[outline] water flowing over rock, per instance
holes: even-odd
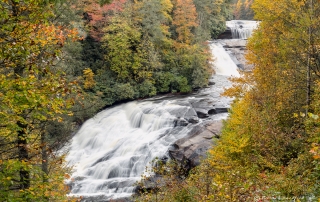
[[[247,64],[247,62],[245,58],[246,50],[247,52],[246,48],[247,40],[243,39],[220,39],[215,41],[220,44],[225,50],[231,58],[232,60],[239,70],[244,71],[251,71],[253,67],[253,65],[251,65]]]
[[[74,166],[73,178],[68,183],[71,188],[71,195],[84,197],[83,201],[108,201],[112,199],[120,199],[126,201],[125,197],[130,197],[134,191],[136,182],[140,180],[145,171],[146,166],[152,166],[151,161],[157,157],[161,159],[173,158],[179,161],[187,160],[190,168],[199,164],[201,158],[205,156],[207,151],[214,143],[213,139],[219,138],[219,132],[222,125],[220,121],[228,116],[227,111],[230,106],[232,99],[220,96],[225,87],[230,87],[229,76],[239,76],[238,68],[220,42],[208,42],[215,57],[214,67],[217,74],[210,79],[211,85],[197,92],[181,96],[177,95],[159,96],[143,100],[135,101],[109,108],[101,112],[91,119],[85,122],[72,140],[67,158],[68,164]]]
[[[233,20],[231,21],[227,21],[226,23],[227,29],[231,30],[232,38],[235,39],[247,39],[253,34],[251,33],[256,29],[259,24],[259,22],[258,21],[240,20]]]

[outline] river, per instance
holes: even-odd
[[[168,151],[176,141],[186,136],[196,126],[203,124],[204,122],[225,119],[228,115],[224,110],[217,112],[220,109],[228,109],[233,99],[220,96],[225,87],[232,86],[228,79],[231,76],[239,76],[238,68],[235,57],[230,57],[230,53],[223,47],[228,40],[209,41],[210,49],[214,58],[213,67],[216,73],[210,79],[210,86],[199,91],[183,96],[158,96],[143,100],[135,101],[111,107],[99,113],[84,123],[72,140],[67,158],[68,164],[73,166],[73,172],[71,180],[67,182],[71,187],[71,191],[70,195],[77,196],[83,196],[85,201],[107,201],[111,199],[123,198],[131,196],[135,188],[134,184],[140,180],[140,176],[144,174],[146,166],[151,166],[150,162],[157,157],[160,158],[170,158]]]

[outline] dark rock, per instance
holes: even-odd
[[[217,114],[222,113],[227,113],[228,112],[228,108],[217,108],[215,109]]]
[[[186,119],[182,118],[178,118],[175,122],[175,127],[178,126],[187,126],[189,123]]]
[[[154,175],[156,176],[151,176],[146,179],[143,180],[143,187],[142,185],[138,185],[135,189],[134,192],[137,194],[139,194],[147,192],[151,192],[152,190],[156,190],[160,187],[166,184],[162,176]]]
[[[216,110],[214,109],[210,109],[208,112],[209,115],[217,114]]]
[[[194,117],[190,117],[188,120],[188,122],[194,124],[199,122],[199,118],[196,116],[192,116]]]
[[[210,82],[209,80],[208,85],[215,85],[215,82],[211,81]]]
[[[242,70],[244,70],[244,65],[242,64],[237,64],[237,67]]]
[[[232,33],[230,29],[231,28],[228,29],[224,32],[218,36],[218,39],[232,39]]]
[[[177,161],[182,164],[186,164],[184,167],[189,170],[196,166],[200,164],[200,160],[205,157],[208,149],[212,147],[214,143],[213,139],[218,137],[222,127],[222,121],[209,121],[203,125],[199,125],[194,127],[187,135],[187,136],[183,138],[176,141],[174,148],[170,149],[169,154],[171,158]]]
[[[198,117],[201,118],[205,118],[209,117],[208,112],[207,110],[200,108],[195,108],[195,110],[197,114]]]
[[[185,158],[185,155],[179,150],[170,150],[169,153],[170,157],[173,159],[178,161],[179,162],[184,162]]]

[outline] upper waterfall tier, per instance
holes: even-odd
[[[245,39],[249,38],[252,34],[253,30],[257,28],[259,24],[259,22],[258,21],[240,20],[234,20],[230,21],[226,21],[226,23],[227,29],[231,30],[233,40],[234,39]]]

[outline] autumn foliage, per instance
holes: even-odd
[[[55,5],[36,0],[34,1],[5,1],[0,4],[0,36],[0,61],[1,65],[0,72],[0,149],[0,199],[6,201],[42,201],[51,199],[58,200],[65,200],[68,189],[63,183],[64,178],[62,173],[63,155],[58,155],[53,152],[53,145],[49,142],[46,130],[48,122],[61,122],[63,114],[68,114],[73,102],[68,96],[77,88],[76,83],[68,80],[64,72],[55,67],[62,48],[68,40],[72,41],[78,38],[76,30],[65,26],[56,25],[49,20],[55,16],[51,9]]]
[[[319,120],[319,103],[320,25],[320,6],[319,1],[255,0],[252,6],[258,19],[262,21],[248,42],[246,59],[255,66],[252,72],[245,73],[239,78],[231,79],[234,83],[231,89],[226,90],[225,95],[234,97],[235,101],[230,110],[230,116],[226,121],[219,141],[208,153],[208,158],[203,161],[201,165],[193,170],[186,179],[176,187],[167,185],[161,188],[158,194],[167,201],[183,196],[183,201],[319,201],[320,195],[319,185],[320,177],[319,145],[320,141]],[[152,199],[148,193],[143,196]]]

